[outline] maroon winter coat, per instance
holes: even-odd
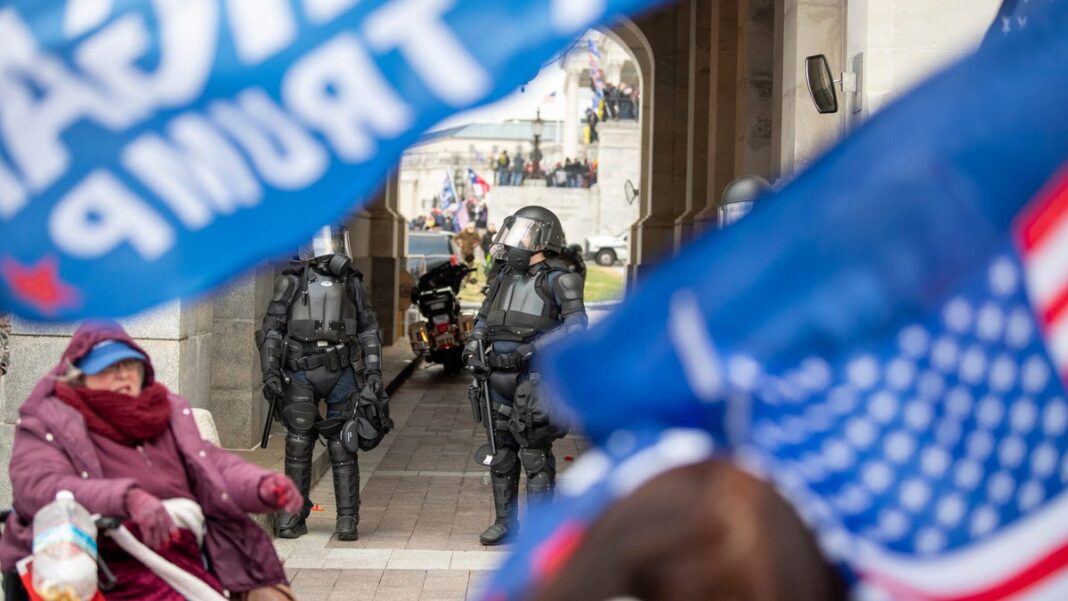
[[[75,333],[58,366],[41,379],[20,408],[10,466],[15,513],[7,520],[0,543],[0,569],[13,571],[18,560],[31,554],[33,514],[54,499],[58,490],[71,490],[77,500],[92,513],[127,518],[124,495],[136,482],[132,479],[103,479],[100,462],[83,419],[77,411],[53,396],[55,377],[66,372],[68,364],[81,358],[94,344],[107,339],[121,340],[147,356],[120,328],[98,324],[85,324]],[[207,530],[203,549],[210,560],[213,571],[227,590],[237,593],[288,581],[270,539],[245,513],[268,511],[268,507],[258,498],[258,483],[269,473],[200,438],[188,400],[171,393],[171,428],[196,498],[205,515]],[[146,385],[155,379],[150,359],[145,366]]]

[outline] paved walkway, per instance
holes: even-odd
[[[487,472],[473,460],[473,451],[485,440],[482,428],[473,421],[466,393],[469,376],[447,377],[438,365],[423,365],[392,396],[391,411],[397,427],[375,451],[360,454],[362,502],[359,541],[343,542],[333,539],[335,512],[331,476],[325,475],[313,489],[311,496],[318,506],[309,519],[309,534],[299,539],[274,541],[301,600],[440,601],[476,599],[480,579],[504,557],[504,547],[485,548],[478,543],[477,535],[494,520]],[[581,449],[581,441],[569,436],[555,445],[559,465],[564,470]]]

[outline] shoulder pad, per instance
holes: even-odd
[[[584,278],[578,274],[568,271],[565,273],[560,274],[556,281],[555,286],[561,301],[580,299],[583,297],[584,283]]]
[[[295,297],[300,285],[300,281],[297,276],[287,271],[275,278],[272,300],[274,302],[290,303]]]

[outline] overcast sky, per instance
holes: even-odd
[[[435,130],[475,123],[496,123],[514,119],[533,119],[540,105],[542,120],[563,120],[564,114],[563,92],[565,71],[561,67],[559,62],[553,62],[542,69],[538,76],[525,87],[525,91],[518,91],[493,104],[456,115],[445,120],[431,128]],[[555,91],[556,97],[549,99],[545,98]]]

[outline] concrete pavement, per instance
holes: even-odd
[[[487,471],[473,461],[473,451],[485,440],[482,428],[473,421],[466,394],[467,376],[447,377],[439,365],[422,365],[395,392],[390,405],[396,428],[375,451],[360,454],[362,508],[358,542],[340,542],[333,538],[335,511],[331,477],[328,472],[313,489],[311,498],[319,505],[309,518],[309,534],[297,540],[275,540],[275,544],[301,600],[442,601],[476,599],[480,580],[503,559],[506,547],[482,547],[476,536],[494,520]],[[564,458],[577,456],[584,443],[571,435],[554,446],[561,472],[571,464]]]

